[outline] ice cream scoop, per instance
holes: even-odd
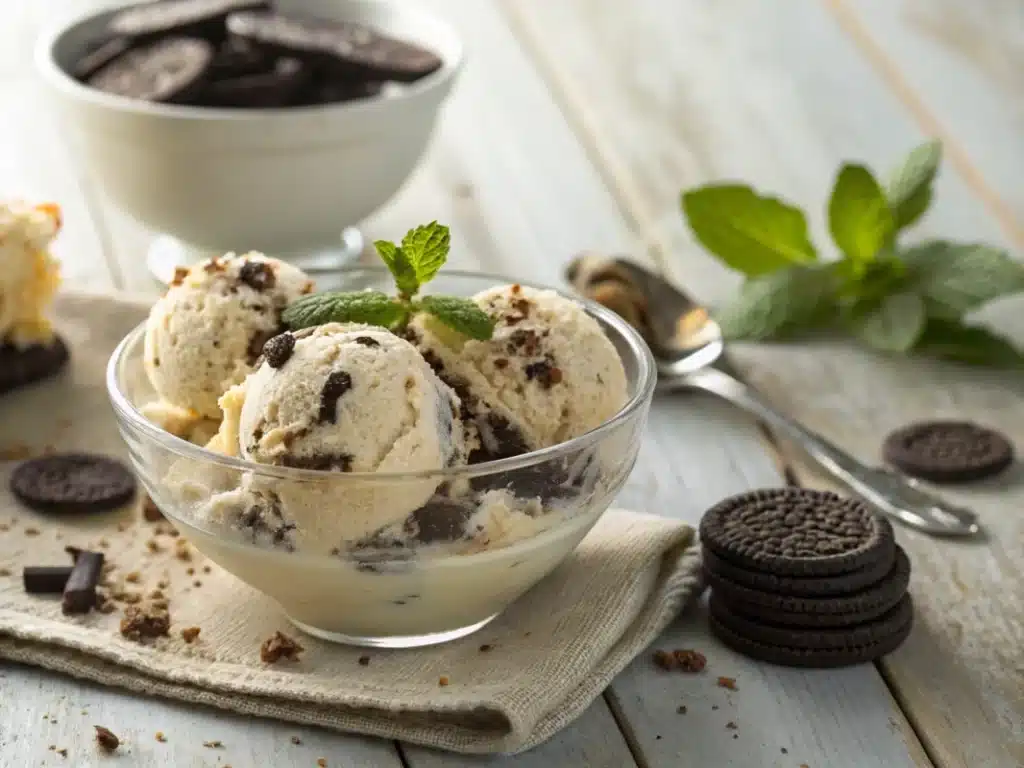
[[[0,344],[8,343],[22,349],[37,344],[48,344],[54,339],[52,328],[45,314],[60,283],[58,263],[49,252],[49,245],[61,229],[61,210],[54,204],[31,205],[20,201],[0,204]]]
[[[442,379],[458,393],[463,402],[464,415],[470,425],[471,463],[520,454],[566,441],[594,429],[616,414],[627,401],[626,375],[618,353],[596,320],[579,304],[555,292],[505,284],[476,294],[472,300],[497,321],[492,339],[486,341],[466,340],[425,314],[415,317],[407,333]]]
[[[219,397],[230,387],[240,382],[249,373],[265,342],[282,330],[281,313],[285,306],[314,288],[306,273],[291,265],[254,252],[243,255],[230,254],[205,261],[189,269],[180,269],[166,294],[152,307],[147,322],[144,357],[146,371],[154,389],[164,403],[198,419],[216,419],[220,418]]]

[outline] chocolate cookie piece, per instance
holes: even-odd
[[[294,102],[296,106],[310,106],[340,103],[375,97],[381,93],[385,84],[381,81],[372,80],[356,81],[346,79],[317,77],[305,87]]]
[[[158,41],[146,47],[133,50],[116,59],[89,79],[89,85],[105,92],[120,96],[156,102],[180,103],[188,100],[200,91],[213,56],[213,49],[209,42],[196,38],[176,37]]]
[[[844,595],[813,597],[786,595],[752,589],[735,583],[712,571],[706,571],[707,578],[713,592],[744,615],[783,625],[808,627],[843,626],[873,619],[892,609],[905,594],[909,583],[911,568],[907,555],[901,548],[897,548],[895,562],[889,573],[879,582],[859,591]]]
[[[136,490],[136,481],[132,472],[118,460],[102,456],[82,453],[67,453],[51,455],[25,461],[16,468],[10,477],[10,489],[13,495],[27,506],[38,511],[54,513],[83,513],[103,511],[120,507],[132,499]]]
[[[112,34],[136,38],[148,38],[174,34],[207,37],[214,39],[224,38],[225,32],[224,21],[229,14],[240,11],[257,11],[269,9],[270,3],[265,0],[161,0],[129,7],[113,16],[108,25],[108,29]]]
[[[124,37],[113,37],[93,47],[73,64],[70,71],[75,78],[84,82],[131,48],[131,39]]]
[[[465,502],[441,496],[434,496],[423,506],[412,512],[404,527],[406,532],[422,543],[449,542],[464,538],[466,534],[465,526],[467,521],[474,511],[474,507]]]
[[[199,100],[203,106],[235,108],[278,108],[288,106],[298,98],[309,75],[308,68],[295,58],[278,58],[270,71],[210,82],[204,89]]]
[[[21,348],[9,343],[0,343],[0,394],[37,382],[55,375],[67,364],[70,356],[67,344],[59,337],[55,337],[50,344]]]
[[[1011,465],[1014,459],[1014,448],[1005,436],[991,429],[966,421],[937,420],[912,423],[891,433],[884,441],[883,454],[885,461],[907,474],[938,483],[962,483],[984,479],[998,474]]]
[[[862,501],[842,498],[834,493],[794,488],[760,490],[725,499],[705,513],[699,525],[700,538],[705,547],[721,558],[744,568],[777,575],[808,576],[835,575],[857,570],[892,558],[894,536],[891,523],[875,514]]]
[[[705,546],[703,550],[704,568],[733,583],[761,591],[794,596],[821,597],[845,595],[854,593],[881,581],[891,570],[895,561],[895,551],[892,558],[882,559],[863,568],[834,576],[812,577],[782,576],[747,569],[736,565],[719,557]]]
[[[209,69],[209,78],[213,81],[242,77],[267,72],[273,68],[274,57],[245,40],[230,35],[217,49]]]
[[[231,14],[226,21],[228,32],[279,53],[321,63],[337,71],[369,79],[412,82],[442,67],[443,62],[437,55],[415,44],[390,38],[367,26],[354,22],[284,16],[279,14],[242,12]]]
[[[710,622],[712,632],[728,646],[741,653],[756,659],[787,666],[815,668],[840,667],[874,660],[895,650],[909,635],[913,621],[912,600],[906,594],[891,610],[873,620],[839,629],[821,629],[811,628],[800,630],[781,627],[743,617],[712,596]]]

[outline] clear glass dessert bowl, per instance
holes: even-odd
[[[379,647],[411,647],[453,640],[481,628],[560,564],[570,554],[606,510],[626,480],[636,459],[656,379],[654,362],[644,340],[617,315],[595,304],[581,302],[588,314],[597,319],[619,355],[626,374],[627,400],[619,412],[592,431],[551,447],[493,461],[426,472],[388,473],[344,472],[266,465],[235,458],[175,437],[143,417],[142,408],[156,398],[143,367],[144,325],[133,330],[114,351],[107,369],[107,386],[119,426],[138,476],[155,502],[199,551],[244,582],[277,601],[294,625],[313,635],[338,642]],[[430,292],[468,296],[506,280],[482,275],[449,271],[432,282]],[[383,269],[344,270],[345,288],[390,290],[391,279]],[[366,526],[383,509],[398,522],[378,531]]]

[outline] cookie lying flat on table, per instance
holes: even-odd
[[[0,394],[49,378],[63,369],[70,357],[68,348],[62,339],[55,337],[49,344],[38,344],[23,348],[7,343],[0,343]]]
[[[936,420],[912,423],[893,432],[885,438],[882,454],[886,462],[907,474],[937,483],[956,483],[976,481],[997,475],[1012,464],[1014,457],[1013,446],[1006,437],[995,431],[967,421]]]
[[[909,635],[913,621],[912,600],[907,594],[893,608],[876,619],[837,629],[818,628],[798,629],[777,626],[765,621],[753,620],[735,612],[731,606],[712,595],[709,607],[711,631],[730,648],[753,658],[788,666],[824,668],[844,666],[874,660],[896,649]]]
[[[862,501],[843,498],[834,493],[792,488],[757,490],[726,499],[707,511],[700,522],[699,533],[703,546],[724,560],[744,568],[777,575],[819,577],[850,572],[887,560],[891,561],[895,543],[891,524],[874,514]]]
[[[124,464],[112,458],[82,453],[52,454],[51,455],[25,461],[16,468],[10,477],[10,490],[17,499],[27,506],[40,512],[57,513],[84,513],[104,511],[120,507],[132,499],[136,490],[135,476]]]

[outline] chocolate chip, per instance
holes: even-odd
[[[550,361],[545,359],[526,365],[524,371],[528,380],[537,380],[543,388],[549,389],[563,380],[562,370],[552,365]]]
[[[353,458],[350,454],[320,454],[322,455],[304,456],[284,455],[280,460],[280,465],[291,468],[346,472],[350,471]]]
[[[285,365],[292,355],[295,345],[295,338],[290,332],[284,332],[268,340],[263,346],[262,353],[267,363],[271,368],[279,369]]]
[[[380,346],[380,343],[375,339],[371,337],[365,336],[360,336],[355,339],[355,343],[371,348],[376,348]]]
[[[259,330],[255,332],[250,339],[247,349],[247,363],[251,366],[256,367],[260,364],[264,347],[271,339],[279,335],[282,331],[278,329],[272,330]]]
[[[444,497],[436,496],[423,506],[411,513],[405,525],[406,530],[422,543],[430,543],[441,541],[456,541],[464,536],[466,522],[474,510],[467,504]]]
[[[103,726],[95,725],[96,739],[99,746],[106,751],[111,752],[117,749],[120,743],[119,738],[111,731]]]
[[[333,371],[328,376],[324,384],[321,396],[321,403],[318,415],[318,423],[336,423],[337,411],[337,401],[342,396],[352,387],[352,378],[346,371]]]
[[[268,263],[259,261],[246,260],[240,269],[239,274],[239,280],[258,292],[262,292],[273,288],[276,282],[276,276],[274,271]]]

